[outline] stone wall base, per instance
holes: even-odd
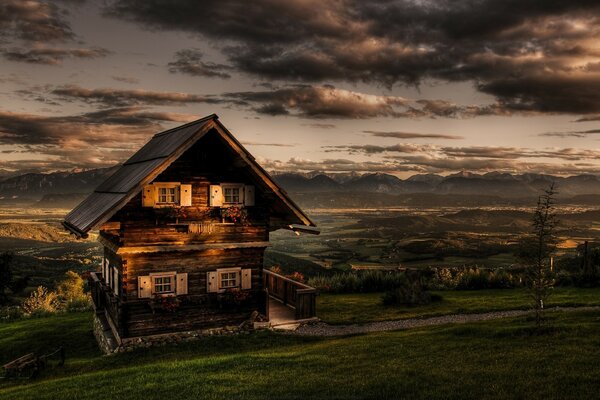
[[[120,339],[120,344],[115,337],[103,314],[94,314],[93,331],[99,346],[103,353],[110,354],[132,351],[137,348],[146,348],[154,346],[161,346],[171,344],[183,343],[197,340],[203,337],[222,335],[230,335],[247,334],[257,329],[269,329],[268,322],[266,326],[255,327],[251,321],[245,322],[238,326],[229,326],[191,331],[176,332],[163,334]]]

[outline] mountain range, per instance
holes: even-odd
[[[375,193],[385,195],[420,194],[474,196],[489,196],[507,199],[528,198],[537,196],[554,181],[561,198],[589,195],[600,195],[600,177],[593,175],[582,175],[562,177],[540,174],[514,174],[495,172],[480,174],[465,172],[444,176],[433,174],[418,174],[405,179],[383,173],[358,174],[354,173],[325,173],[316,171],[308,173],[272,173],[274,178],[287,192],[302,194],[313,193],[340,194],[347,193],[362,194]],[[59,201],[62,195],[71,202],[90,192],[115,171],[117,167],[82,171],[58,172],[44,174],[36,173],[0,178],[0,201],[39,201],[43,198],[49,202]],[[77,193],[82,196],[72,196]]]
[[[347,180],[345,175],[341,181],[335,174],[303,174],[291,173],[275,174],[274,179],[289,192],[307,193],[328,192],[360,192],[394,194],[431,193],[441,195],[447,194],[458,195],[497,196],[503,198],[523,198],[537,196],[554,182],[559,197],[571,197],[581,195],[600,194],[600,177],[593,175],[581,175],[566,177],[562,177],[540,174],[523,174],[515,175],[506,173],[492,172],[481,175],[467,172],[445,176],[430,174],[414,175],[404,180],[392,175],[382,173],[364,174]]]

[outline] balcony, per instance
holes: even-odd
[[[305,284],[268,270],[263,270],[264,286],[269,298],[269,306],[268,314],[271,320],[275,314],[278,318],[284,321],[286,312],[281,307],[281,305],[285,306],[288,311],[288,315],[289,323],[313,319],[316,318],[316,300],[317,290]],[[279,304],[273,302],[272,299],[278,302]]]

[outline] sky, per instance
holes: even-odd
[[[107,167],[124,161],[157,132],[215,113],[266,169],[273,171],[361,173],[386,172],[403,178],[422,173],[450,174],[465,171],[482,174],[490,172],[572,174],[600,173],[600,9],[599,1],[513,0],[332,0],[205,0],[0,0],[0,173],[46,172]]]

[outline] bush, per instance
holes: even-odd
[[[10,321],[18,319],[22,317],[23,315],[23,311],[21,307],[19,306],[8,306],[0,308],[0,321]]]
[[[512,288],[522,286],[523,282],[521,277],[515,273],[500,269],[498,270],[490,270],[478,268],[439,268],[435,270],[429,283],[430,288],[445,290],[450,289],[468,290],[487,289]]]
[[[382,301],[384,305],[397,305],[412,306],[429,304],[433,301],[440,301],[442,296],[436,295],[432,295],[423,288],[423,286],[419,280],[410,280],[406,279],[403,283],[394,289],[384,293],[382,297]]]
[[[320,275],[309,279],[307,284],[324,292],[337,293],[359,293],[376,292],[390,290],[399,286],[405,278],[403,273],[394,271],[369,270],[362,271],[339,273],[329,276]]]
[[[52,291],[48,291],[48,289],[40,285],[37,289],[32,292],[29,298],[25,300],[22,306],[23,312],[28,315],[42,315],[56,312],[60,305],[57,294]]]
[[[66,278],[57,285],[57,295],[62,307],[67,310],[76,310],[89,308],[91,305],[91,300],[89,295],[84,292],[84,288],[85,282],[79,274],[73,271],[66,271]]]

